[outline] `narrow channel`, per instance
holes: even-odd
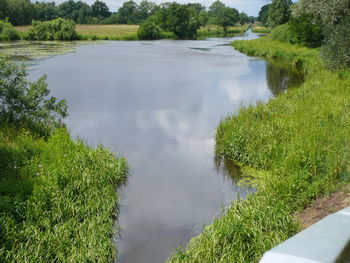
[[[218,166],[214,154],[214,138],[215,128],[221,119],[229,113],[236,113],[242,105],[254,104],[259,101],[264,102],[284,91],[290,86],[300,82],[301,76],[275,64],[241,54],[228,44],[236,39],[251,39],[259,36],[249,31],[244,36],[232,38],[214,38],[198,41],[176,41],[170,40],[129,42],[125,41],[78,46],[76,52],[37,61],[30,72],[30,79],[36,79],[47,72],[49,86],[54,96],[67,99],[70,115],[66,121],[68,127],[74,136],[78,136],[95,145],[101,143],[126,157],[130,167],[130,180],[121,192],[120,224],[122,228],[118,237],[119,263],[163,263],[175,247],[185,246],[190,238],[200,233],[204,224],[209,224],[230,201],[238,197],[244,198],[249,189],[242,189],[236,185],[240,175],[239,169],[229,164]]]

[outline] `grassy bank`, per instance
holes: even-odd
[[[114,231],[114,221],[118,205],[118,198],[116,190],[126,180],[127,168],[126,161],[122,158],[116,156],[102,147],[93,149],[81,141],[73,141],[66,130],[58,130],[46,140],[35,136],[25,130],[14,129],[2,123],[0,127],[0,220],[0,262],[7,262],[95,262],[112,262],[115,256],[115,246],[112,239]]]
[[[306,80],[302,87],[290,90],[276,99],[271,100],[266,104],[244,107],[237,116],[229,116],[222,121],[217,128],[216,137],[216,150],[217,154],[238,163],[244,167],[245,181],[257,187],[258,192],[244,200],[235,201],[213,224],[205,228],[202,234],[192,239],[186,249],[180,250],[170,258],[168,262],[226,262],[258,262],[264,252],[297,232],[300,228],[293,216],[296,211],[301,211],[317,197],[324,196],[349,184],[350,176],[350,124],[350,71],[330,72],[323,65],[318,50],[272,41],[266,38],[256,40],[234,42],[233,47],[247,54],[283,60],[303,70],[306,75]]]
[[[271,30],[269,28],[260,26],[254,26],[251,28],[254,33],[266,34],[270,33]]]

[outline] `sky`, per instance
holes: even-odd
[[[233,7],[237,9],[241,12],[245,12],[250,16],[257,16],[259,11],[262,6],[268,2],[267,0],[220,0],[228,6]],[[108,5],[111,12],[116,12],[119,7],[128,0],[101,0]],[[208,7],[216,0],[176,0],[176,2],[181,3],[189,3],[191,2],[200,3]],[[174,0],[150,0],[153,2],[157,3],[173,1]],[[91,5],[96,0],[81,0]],[[53,0],[58,4],[66,0]],[[52,0],[43,0],[47,2],[52,2]],[[133,0],[138,3],[142,0]]]

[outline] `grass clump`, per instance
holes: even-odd
[[[0,258],[2,262],[111,262],[115,257],[115,249],[112,236],[118,201],[116,190],[125,180],[127,169],[125,159],[117,157],[101,146],[96,149],[91,148],[81,141],[73,141],[65,130],[57,130],[47,141],[34,137],[27,132],[16,132],[10,129],[0,129],[0,150],[3,156],[0,166],[5,173],[1,174],[0,201]]]
[[[350,95],[350,80],[345,72],[332,72],[327,70],[321,62],[319,51],[263,38],[258,40],[233,42],[233,46],[246,54],[280,59],[288,62],[304,70],[306,74],[306,81],[300,88],[292,89],[267,103],[242,108],[238,115],[225,118],[217,127],[216,138],[216,153],[220,156],[248,167],[245,182],[249,182],[258,188],[258,192],[244,200],[235,201],[213,224],[205,228],[201,235],[191,240],[187,248],[179,251],[168,260],[172,263],[177,262],[258,262],[265,251],[273,247],[297,232],[300,226],[293,219],[294,212],[302,210],[316,197],[326,195],[350,183],[350,154],[349,133],[350,109],[349,105]]]
[[[264,34],[266,34],[270,33],[271,29],[266,27],[258,26],[255,26],[251,27],[251,28],[254,33]]]

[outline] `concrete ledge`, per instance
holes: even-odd
[[[265,253],[264,257],[261,259],[260,263],[350,263],[350,207],[349,207],[334,214],[328,216],[269,251]]]

